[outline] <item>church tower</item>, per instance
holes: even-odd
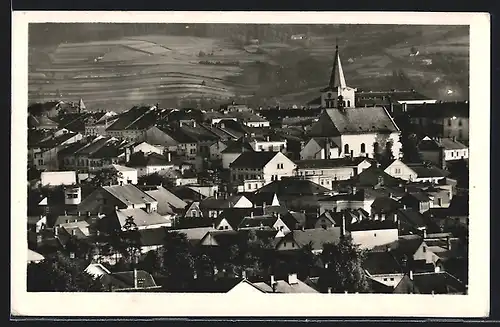
[[[355,108],[355,93],[356,89],[347,86],[340,58],[338,45],[337,45],[332,69],[329,84],[327,87],[321,90],[321,107],[326,108],[336,108],[340,109],[347,108]]]

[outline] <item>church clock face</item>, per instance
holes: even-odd
[[[329,99],[333,98],[332,97],[332,93],[331,92],[327,93],[328,100]]]

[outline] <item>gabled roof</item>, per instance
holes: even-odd
[[[200,193],[185,185],[175,187],[171,189],[172,193],[173,193],[179,198],[183,200],[198,201],[202,200],[206,198],[206,196]]]
[[[146,154],[139,152],[132,154],[130,160],[131,161],[127,164],[132,167],[136,167],[157,166],[166,166],[173,165],[173,163],[168,161],[166,157],[163,155],[153,152]]]
[[[384,251],[390,250],[396,257],[400,258],[406,255],[407,257],[411,258],[422,244],[424,241],[422,237],[418,235],[402,235],[404,236],[399,236],[398,240],[387,244],[374,247],[371,252]]]
[[[385,229],[396,229],[398,228],[397,224],[398,223],[393,220],[389,219],[381,220],[377,220],[365,219],[367,220],[362,220],[358,222],[354,223],[349,226],[349,231],[353,232],[358,231],[384,230]]]
[[[342,110],[337,108],[329,109],[325,109],[322,115],[328,118],[335,127],[336,130],[325,131],[314,131],[315,136],[320,136],[319,134],[323,134],[322,136],[331,136],[351,134],[375,133],[386,133],[399,132],[399,129],[387,111],[381,107],[361,107],[357,108],[346,108]]]
[[[140,106],[142,107],[135,106],[129,110],[119,115],[117,120],[110,126],[105,130],[124,130],[132,128],[134,124],[142,118],[152,107],[146,106]]]
[[[37,145],[40,148],[44,148],[51,149],[56,147],[67,141],[78,134],[79,133],[72,132],[68,132],[51,138],[45,139],[39,142]]]
[[[322,250],[324,243],[337,243],[340,241],[341,233],[341,229],[338,227],[332,227],[327,229],[319,228],[300,230],[293,230],[283,238],[286,239],[292,239],[301,247],[305,246],[311,242],[312,250]]]
[[[418,293],[423,294],[453,294],[451,293],[465,294],[466,290],[464,283],[463,283],[455,277],[446,272],[442,272],[418,273],[414,273],[412,281]]]
[[[426,202],[430,201],[430,199],[426,193],[422,192],[409,192],[408,194],[403,197],[402,197],[401,201],[404,201],[409,197],[413,198],[420,202]]]
[[[388,174],[381,169],[375,166],[371,166],[349,180],[349,183],[353,183],[359,186],[374,186],[378,185],[381,180],[384,186],[397,186],[405,181],[393,177]]]
[[[208,241],[210,246],[219,246],[223,248],[226,248],[232,245],[236,244],[240,241],[242,236],[238,232],[230,230],[225,230],[223,231],[211,231],[207,232],[205,236],[199,241],[202,243]]]
[[[163,211],[164,212],[169,212],[173,210],[177,210],[186,209],[187,203],[178,197],[173,193],[161,186],[157,186],[153,189],[149,188],[150,189],[144,189],[140,185],[139,188],[143,189],[147,194],[158,201],[158,211],[161,215]]]
[[[142,209],[137,209],[120,209],[114,212],[122,228],[126,224],[126,220],[130,217],[133,217],[135,224],[139,227],[149,226],[153,225],[166,224],[170,221],[164,218],[156,212],[148,213]]]
[[[252,213],[261,214],[261,212],[256,212],[256,209],[252,208],[231,208],[227,209],[224,209],[218,216],[214,221],[215,226],[219,225],[223,221],[221,220],[226,220],[233,230],[237,230],[241,222],[247,217],[251,216]]]
[[[28,249],[28,257],[27,259],[28,263],[31,262],[36,262],[41,261],[45,259],[45,257],[39,253],[34,251],[30,249]]]
[[[279,153],[277,152],[260,151],[258,152],[253,152],[244,152],[235,160],[230,164],[230,168],[263,168]]]
[[[380,196],[375,199],[371,206],[372,210],[373,211],[379,213],[392,213],[396,211],[398,209],[402,207],[402,205],[397,201],[389,197],[385,196]]]
[[[238,224],[237,228],[238,230],[242,229],[251,228],[249,229],[256,228],[261,228],[272,229],[274,224],[275,223],[277,219],[275,216],[269,215],[264,215],[262,216],[246,217]]]
[[[102,189],[110,194],[126,205],[137,204],[152,203],[157,202],[155,199],[135,186],[130,184],[126,184],[128,185],[123,185],[103,186]]]
[[[137,171],[136,169],[120,165],[114,164],[112,164],[107,167],[110,168],[111,168],[119,172],[136,171]]]
[[[236,203],[245,197],[242,195],[236,194],[238,195],[234,195],[227,198],[219,197],[218,198],[214,197],[208,197],[201,201],[200,205],[200,209],[204,210],[207,209],[220,209],[233,208]]]
[[[98,159],[105,158],[117,158],[122,154],[124,153],[124,150],[119,148],[117,144],[109,143],[108,143],[103,146],[91,154],[90,153],[89,158],[100,158]]]

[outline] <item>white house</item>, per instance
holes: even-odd
[[[422,160],[429,161],[439,166],[443,166],[443,159],[445,163],[446,162],[460,160],[469,158],[469,148],[465,145],[454,138],[442,138],[432,139],[426,135],[421,141],[418,145],[418,149],[421,156]]]
[[[408,181],[415,181],[418,177],[417,173],[413,170],[407,165],[399,159],[395,159],[385,167],[384,172],[393,177],[402,179]]]
[[[133,151],[132,150],[133,153],[138,152],[142,152],[146,154],[152,153],[156,153],[162,155],[164,151],[164,147],[156,145],[152,145],[144,141],[140,141],[132,145]]]
[[[305,160],[334,159],[339,157],[340,151],[339,147],[335,143],[332,139],[328,138],[321,138],[312,138],[305,144],[300,153],[300,159]]]
[[[234,182],[242,182],[246,180],[263,180],[266,184],[272,181],[279,180],[283,177],[288,177],[293,176],[296,168],[296,164],[280,152],[244,152],[234,161],[230,164],[231,176],[231,180]]]
[[[281,152],[287,149],[287,143],[286,139],[282,139],[281,137],[274,135],[270,135],[263,137],[255,136],[250,138],[248,142],[252,147],[256,151],[268,151]]]
[[[169,158],[172,159],[168,153],[168,157],[162,155],[154,152],[144,155],[144,158],[136,157],[131,160],[128,165],[136,169],[138,177],[155,173],[156,173],[174,168],[174,164]]]

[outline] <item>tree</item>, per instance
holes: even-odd
[[[157,172],[154,173],[146,175],[144,175],[138,178],[138,184],[141,185],[162,185],[167,187],[171,187],[174,186],[173,182],[169,179],[166,177],[161,175]]]
[[[323,244],[323,251],[321,255],[321,260],[325,263],[325,267],[320,274],[318,282],[322,291],[331,288],[332,293],[355,292],[365,292],[369,291],[369,286],[367,277],[362,267],[362,263],[364,258],[364,253],[357,245],[353,244],[351,236],[342,236],[338,244],[330,243]]]
[[[91,178],[90,183],[94,188],[98,188],[102,186],[111,185],[115,185],[119,184],[117,179],[123,178],[122,173],[113,168],[104,168],[100,170]]]
[[[29,263],[27,269],[27,290],[30,292],[96,292],[105,291],[99,280],[94,280],[92,276],[83,271],[86,267],[82,261],[71,259],[59,252],[39,263]]]
[[[141,250],[141,235],[135,222],[133,216],[128,216],[121,232],[121,238],[123,253],[125,258],[130,264],[134,264],[138,258]]]
[[[192,253],[190,244],[186,237],[186,235],[182,233],[169,231],[166,235],[163,246],[160,252],[161,269],[166,281],[166,287],[170,290],[175,290],[177,291],[185,289],[194,278],[195,272],[195,259]]]

